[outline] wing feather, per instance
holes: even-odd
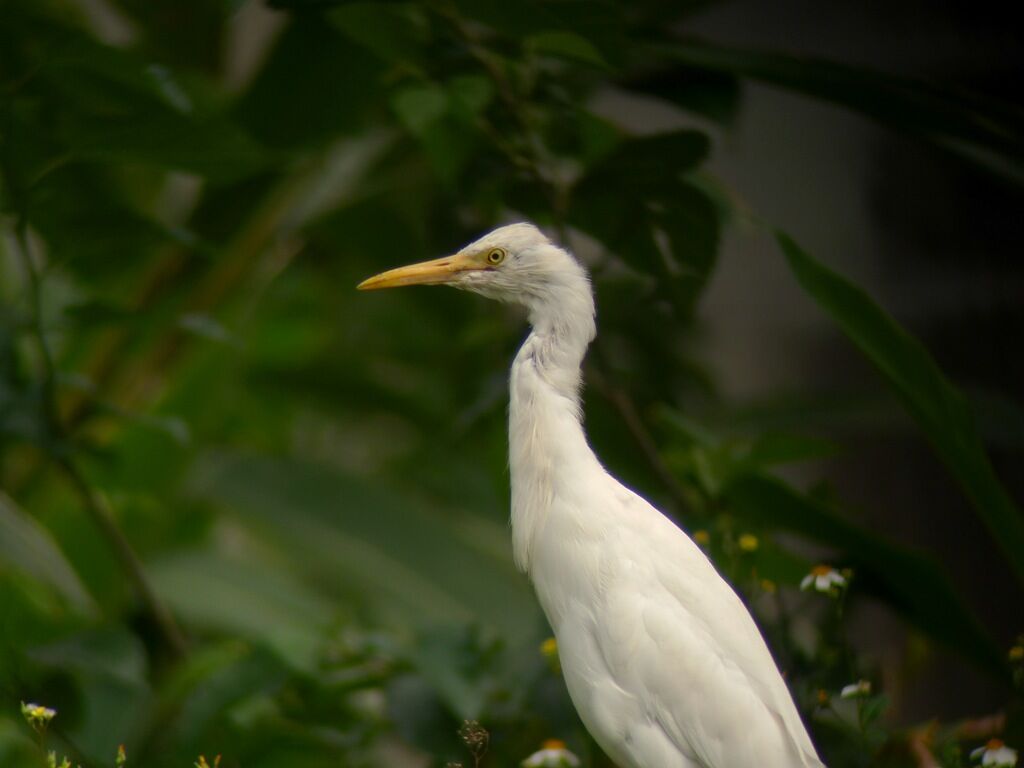
[[[757,626],[739,597],[717,572],[702,551],[668,519],[640,497],[630,492],[626,516],[617,526],[615,543],[605,551],[614,572],[606,577],[603,620],[595,623],[597,644],[609,673],[620,687],[638,697],[651,722],[656,723],[683,754],[695,754],[700,764],[715,768],[750,766],[823,768],[785,684]],[[637,764],[655,765],[647,759]]]

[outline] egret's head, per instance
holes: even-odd
[[[522,304],[533,310],[567,298],[569,293],[590,295],[590,288],[586,273],[574,258],[553,243],[532,224],[518,223],[496,229],[463,248],[455,255],[390,270],[370,278],[359,284],[360,291],[418,284],[443,284],[481,294],[494,299]]]

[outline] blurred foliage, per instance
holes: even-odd
[[[922,729],[893,728],[872,662],[852,656],[844,628],[847,601],[871,598],[893,608],[925,646],[961,656],[1007,688],[1009,718],[992,727],[1020,737],[1020,654],[1007,657],[937,562],[860,526],[828,489],[801,490],[776,470],[837,454],[839,432],[811,428],[809,399],[780,421],[699,416],[715,389],[682,347],[715,262],[722,226],[742,211],[700,167],[742,103],[742,78],[753,78],[850,107],[1011,180],[1018,179],[1023,147],[1019,109],[943,89],[822,62],[727,49],[671,35],[704,3],[456,0],[423,3],[274,0],[267,6],[230,0],[0,0],[0,765],[45,765],[16,702],[37,701],[59,710],[45,736],[76,763],[108,766],[123,742],[133,765],[180,766],[219,752],[223,766],[517,764],[548,738],[561,738],[589,766],[607,765],[572,711],[527,582],[513,569],[506,527],[505,375],[523,323],[515,313],[442,290],[359,296],[354,283],[384,267],[446,253],[498,222],[527,217],[580,249],[595,277],[602,331],[589,362],[588,428],[607,464],[692,530],[756,613],[830,766],[905,765],[930,748],[943,765],[961,765],[985,729],[949,723]],[[993,553],[1024,578],[1022,515],[990,466],[966,401],[922,347],[857,288],[780,236],[797,281],[882,375],[993,535]],[[638,135],[594,108],[596,96],[654,99],[686,128]],[[797,585],[815,564],[808,551],[854,570],[840,595],[801,595]],[[839,691],[864,676],[876,684],[844,699]]]

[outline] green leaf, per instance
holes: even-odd
[[[232,640],[219,644],[200,648],[171,672],[159,694],[158,706],[162,716],[157,722],[168,723],[167,728],[158,734],[158,753],[164,753],[172,749],[183,757],[201,751],[203,743],[211,744],[208,734],[213,733],[221,740],[230,732],[223,726],[233,709],[246,703],[276,694],[288,679],[288,670],[275,655],[261,646],[252,647],[242,641]],[[238,745],[258,750],[259,730],[249,730]],[[225,749],[230,746],[217,741],[216,749]]]
[[[147,570],[155,590],[180,617],[189,624],[249,638],[266,646],[293,668],[308,673],[315,670],[329,624],[336,611],[330,602],[283,570],[239,560],[230,560],[211,552],[191,552],[155,561]]]
[[[650,46],[649,50],[656,58],[763,81],[857,110],[883,123],[954,151],[961,156],[1020,184],[1024,183],[1024,111],[1016,105],[971,92],[819,59],[729,48],[691,40]]]
[[[19,509],[13,501],[0,490],[0,569],[13,568],[51,586],[76,610],[84,615],[95,614],[96,607],[76,573],[46,529]]]
[[[349,2],[330,11],[327,18],[355,44],[363,47],[391,66],[396,63],[417,72],[425,43],[429,41],[430,31],[425,9],[411,3]]]
[[[607,62],[595,46],[588,40],[577,33],[568,31],[553,30],[541,32],[531,35],[524,40],[524,46],[529,50],[541,53],[551,54],[562,58],[587,64],[606,70],[610,67]]]
[[[392,107],[401,124],[418,140],[437,174],[448,183],[453,183],[468,161],[477,143],[476,117],[487,105],[493,96],[493,89],[489,81],[481,77],[468,76],[456,78],[444,85],[430,83],[409,86],[396,92],[391,100]]]
[[[235,126],[223,121],[197,121],[168,110],[156,112],[128,114],[111,119],[69,118],[62,132],[73,158],[87,161],[137,163],[191,171],[218,181],[229,181],[250,175],[265,165],[266,159],[264,152],[253,140]]]
[[[787,235],[778,232],[777,239],[800,285],[832,318],[848,338],[879,371],[920,427],[935,452],[964,492],[1020,580],[1024,584],[1024,519],[993,470],[975,426],[969,406],[964,396],[943,374],[925,347],[908,333],[870,299],[863,290],[809,256]]]
[[[310,144],[320,144],[364,125],[367,119],[365,111],[370,107],[378,108],[381,85],[377,80],[383,63],[366,49],[352,44],[342,31],[322,20],[318,14],[297,14],[278,38],[261,71],[236,108],[237,117],[257,139],[272,147],[293,149]]]
[[[454,714],[461,718],[481,718],[489,698],[495,693],[496,681],[500,668],[498,657],[499,643],[482,635],[474,625],[440,625],[419,633],[412,648],[412,659],[416,667]]]
[[[853,523],[822,503],[804,496],[781,480],[759,473],[749,473],[736,478],[725,490],[725,495],[736,515],[804,536],[811,540],[834,547],[842,553],[843,562],[854,566],[857,587],[882,598],[908,620],[949,647],[969,655],[981,666],[1000,675],[1007,674],[1001,651],[977,619],[965,605],[945,574],[930,558],[915,551],[898,546]]]
[[[706,134],[695,130],[686,129],[627,139],[591,171],[589,180],[583,182],[593,186],[600,185],[606,182],[628,182],[631,190],[645,196],[672,190],[683,174],[694,169],[707,158],[710,148],[710,142]]]
[[[449,621],[478,620],[512,636],[524,636],[531,631],[537,612],[525,580],[516,574],[510,560],[500,561],[465,538],[457,522],[424,505],[340,472],[299,461],[230,454],[205,454],[199,458],[190,482],[194,493],[232,508],[245,522],[294,555],[297,567],[311,571],[323,581],[382,618],[407,626]]]
[[[830,441],[808,436],[777,433],[767,433],[759,436],[752,442],[748,451],[743,458],[743,463],[750,468],[763,468],[828,457],[838,452],[839,447]]]
[[[112,628],[81,633],[32,650],[27,655],[37,664],[70,675],[77,685],[82,710],[61,725],[75,744],[94,764],[106,764],[126,737],[135,734],[148,717],[153,703],[152,693],[146,681],[147,661],[145,649],[139,639],[124,629]]]

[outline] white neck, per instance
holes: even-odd
[[[520,570],[529,573],[534,542],[560,493],[569,489],[560,487],[559,480],[579,475],[577,471],[600,466],[585,439],[580,405],[581,363],[595,332],[593,299],[585,273],[580,269],[576,277],[531,304],[529,314],[532,331],[515,357],[510,376],[509,453],[512,494],[511,524],[515,561]]]

